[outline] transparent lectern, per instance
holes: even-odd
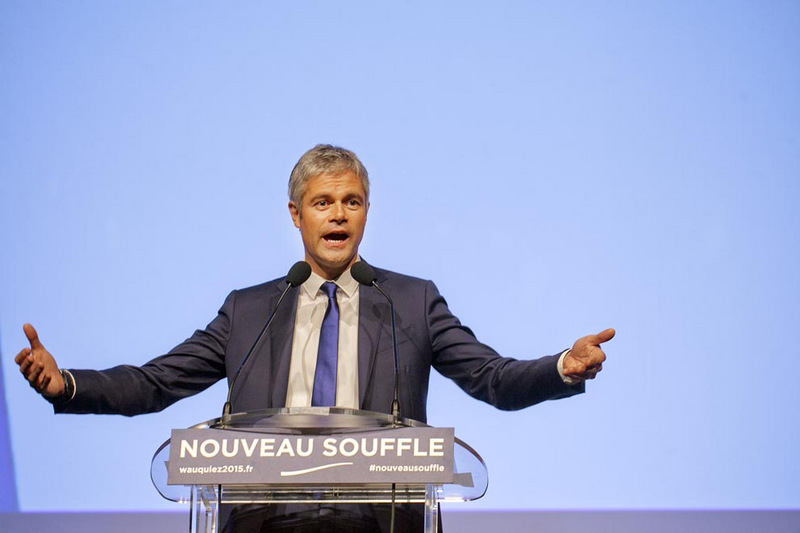
[[[387,414],[336,408],[311,407],[274,409],[232,415],[227,420],[213,419],[183,431],[197,430],[192,435],[201,437],[180,444],[180,455],[206,456],[213,465],[216,457],[226,459],[238,453],[249,457],[259,469],[275,470],[272,462],[263,460],[264,450],[271,458],[283,450],[287,461],[310,452],[312,439],[318,444],[317,449],[330,456],[341,453],[339,462],[321,466],[268,473],[269,482],[255,482],[244,473],[255,470],[252,465],[205,466],[202,470],[204,474],[190,484],[175,484],[176,433],[158,448],[151,463],[151,478],[159,493],[168,500],[190,504],[190,529],[192,533],[217,533],[220,505],[292,503],[368,503],[373,504],[416,503],[425,505],[424,532],[438,532],[438,504],[442,502],[463,502],[478,499],[484,495],[488,485],[488,473],[482,458],[459,438],[452,437],[452,474],[447,481],[418,482],[399,472],[425,468],[388,464],[377,467],[387,473],[378,481],[356,475],[346,479],[299,481],[296,474],[327,469],[334,471],[341,465],[351,464],[360,442],[364,444],[364,453],[392,457],[428,454],[427,448],[418,449],[418,441],[404,436],[438,429],[410,419],[397,419]],[[289,439],[307,439],[306,449],[278,448],[275,442]],[[440,439],[433,439],[436,451]],[[203,439],[204,434],[217,438]],[[209,473],[223,470],[221,475]]]

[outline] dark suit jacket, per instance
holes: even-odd
[[[395,301],[400,365],[400,404],[402,416],[425,422],[428,384],[431,367],[455,381],[466,393],[502,409],[520,409],[545,400],[569,396],[583,391],[583,385],[566,386],[557,373],[557,354],[526,362],[503,357],[476,339],[472,332],[453,316],[432,282],[377,269],[378,283]],[[169,352],[139,367],[123,365],[103,371],[73,370],[77,391],[74,400],[55,406],[56,412],[136,415],[160,410],[181,399],[206,389],[219,380],[233,375],[257,337],[286,284],[284,278],[230,293],[214,321]],[[239,378],[232,399],[233,413],[285,406],[297,296],[296,292],[280,308],[270,329]],[[390,413],[393,393],[393,357],[390,306],[374,287],[360,287],[358,352],[360,409]],[[241,506],[221,511],[221,524],[226,524],[224,531],[293,531],[305,522],[310,531],[318,531],[327,513],[336,513],[332,521],[348,531],[389,531],[388,506],[345,505],[319,506],[302,505]],[[422,505],[398,505],[398,531],[421,531],[423,514]]]
[[[511,410],[523,408],[545,400],[569,396],[583,391],[583,385],[569,386],[564,384],[557,372],[557,355],[526,361],[502,357],[481,342],[450,313],[446,303],[432,282],[377,269],[379,284],[395,302],[400,366],[400,403],[402,416],[425,422],[428,385],[431,367],[453,380],[470,395],[502,409]],[[102,371],[73,370],[78,391],[73,401],[55,407],[57,412],[136,415],[161,410],[178,400],[202,391],[219,380],[233,375],[256,338],[286,285],[284,277],[257,286],[234,291],[228,296],[215,319],[203,330],[199,330],[168,353],[139,367],[123,365]],[[241,374],[232,398],[233,413],[285,406],[297,293],[293,291],[278,311],[271,328]],[[361,286],[358,349],[360,409],[390,413],[393,393],[393,358],[390,308],[384,297],[373,287]]]

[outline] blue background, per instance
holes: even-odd
[[[431,384],[430,423],[452,427],[484,456],[490,470],[490,493],[470,508],[567,509],[800,508],[800,393],[797,388],[800,221],[800,4],[792,1],[628,2],[259,2],[48,2],[3,0],[0,7],[0,337],[9,435],[0,416],[0,466],[13,455],[2,476],[2,508],[28,511],[175,509],[150,486],[149,459],[171,430],[217,416],[225,397],[220,385],[157,414],[135,418],[55,415],[19,377],[12,358],[26,344],[21,325],[29,320],[63,367],[98,368],[145,361],[166,351],[212,319],[228,291],[278,277],[303,253],[286,208],[286,180],[299,155],[320,141],[355,149],[372,174],[372,206],[361,254],[376,265],[435,280],[454,311],[483,340],[508,356],[531,357],[558,352],[580,336],[614,326],[619,336],[607,345],[610,361],[586,395],[514,413],[502,413],[473,400],[439,377]]]

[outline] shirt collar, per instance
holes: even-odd
[[[349,268],[333,281],[337,286],[348,298],[352,298],[358,290],[359,284],[352,276]],[[317,274],[312,272],[308,280],[300,287],[310,299],[315,299],[323,283],[328,281]]]

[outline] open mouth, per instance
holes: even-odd
[[[326,234],[322,238],[327,242],[332,243],[345,242],[348,238],[348,234],[341,232],[334,232]]]

